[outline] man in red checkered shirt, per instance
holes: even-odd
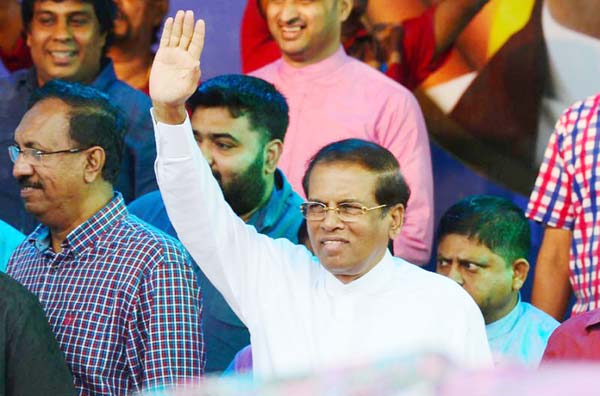
[[[543,223],[546,227],[536,266],[532,299],[532,303],[560,320],[564,316],[569,300],[571,286],[577,299],[573,309],[574,314],[600,308],[600,276],[599,260],[600,216],[599,210],[600,190],[600,135],[598,131],[598,117],[600,113],[600,94],[576,103],[566,110],[558,122],[549,142],[528,206],[527,215],[530,219]]]

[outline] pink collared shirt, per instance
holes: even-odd
[[[359,138],[375,142],[391,151],[398,160],[403,174],[411,190],[404,223],[401,233],[394,242],[395,255],[415,264],[423,264],[429,261],[433,232],[433,185],[429,141],[421,110],[414,96],[404,87],[363,63],[347,56],[341,46],[336,53],[323,61],[297,69],[280,59],[250,74],[273,83],[286,98],[290,109],[290,123],[286,134],[283,152],[279,165],[296,191],[302,194],[302,180],[308,161],[323,146],[342,139]]]

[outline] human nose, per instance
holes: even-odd
[[[447,275],[448,277],[458,283],[458,284],[462,286],[464,282],[460,269],[457,263],[452,263],[450,267],[450,269]]]
[[[279,15],[279,21],[283,23],[290,23],[294,21],[298,16],[298,11],[295,0],[286,0],[281,3],[278,15]]]
[[[343,223],[340,218],[337,208],[333,208],[327,207],[325,210],[325,214],[323,219],[321,222],[321,226],[323,229],[330,230],[342,227]]]
[[[24,176],[31,175],[33,172],[33,166],[26,159],[23,153],[19,153],[19,154],[14,162],[13,167],[13,177],[18,178]]]
[[[206,141],[206,139],[205,138],[202,142],[198,142],[198,145],[204,157],[209,164],[212,165],[214,161],[214,158],[212,154],[212,150],[210,149],[209,145]]]
[[[66,19],[62,18],[59,18],[54,25],[53,34],[53,38],[57,40],[67,40],[71,39],[72,35],[71,29]]]

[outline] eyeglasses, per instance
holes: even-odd
[[[339,204],[334,207],[330,207],[320,202],[307,201],[301,204],[300,208],[303,215],[308,221],[320,221],[324,220],[328,211],[332,211],[336,212],[342,222],[353,222],[358,220],[360,216],[361,216],[372,210],[387,207],[385,204],[372,207],[369,208],[357,203],[343,203]]]
[[[27,162],[32,163],[41,163],[44,156],[56,154],[69,154],[76,153],[87,150],[87,148],[75,148],[64,150],[54,151],[48,152],[36,149],[30,148],[20,149],[16,144],[8,145],[8,150],[9,156],[12,162],[15,163],[21,154]]]

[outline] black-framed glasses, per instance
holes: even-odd
[[[44,157],[49,155],[60,154],[69,154],[76,153],[87,150],[87,148],[75,148],[63,150],[53,151],[43,151],[38,149],[28,148],[21,149],[17,144],[13,144],[8,146],[8,150],[9,156],[12,162],[15,163],[20,155],[23,155],[24,159],[29,163],[41,163]]]
[[[342,221],[347,222],[357,221],[360,217],[370,211],[386,207],[386,204],[379,205],[371,207],[366,207],[358,203],[340,203],[334,207],[330,207],[320,202],[308,201],[300,204],[300,209],[304,217],[309,221],[320,221],[324,220],[328,211],[334,211]]]

